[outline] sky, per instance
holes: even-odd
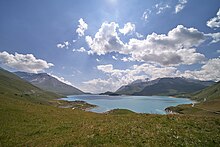
[[[151,80],[164,77],[182,77],[203,80],[209,80],[220,81],[220,4],[219,0],[140,0],[53,0],[0,0],[0,67],[4,68],[10,71],[22,71],[36,73],[45,72],[70,85],[72,85],[86,92],[98,93],[108,91],[114,91],[122,86],[130,83],[136,80]]]

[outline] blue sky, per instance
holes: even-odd
[[[123,85],[139,79],[153,79],[163,77],[174,77],[178,76],[203,80],[220,80],[220,9],[220,4],[219,0],[152,0],[145,1],[141,0],[95,0],[91,1],[87,0],[65,0],[61,1],[55,0],[21,0],[17,1],[13,0],[0,0],[0,66],[11,71],[16,71],[18,70],[30,72],[46,72],[56,77],[60,80],[73,85],[85,91],[92,92],[103,92],[108,90],[113,91]]]

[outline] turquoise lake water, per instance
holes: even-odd
[[[170,106],[176,106],[180,104],[186,104],[195,103],[189,99],[183,98],[176,98],[165,96],[116,96],[96,95],[72,95],[74,96],[69,96],[66,98],[62,98],[62,100],[73,101],[77,100],[84,101],[91,104],[97,105],[98,107],[88,110],[89,111],[100,113],[106,112],[113,109],[128,109],[135,112],[140,113],[162,114],[166,114],[165,109],[166,108]]]

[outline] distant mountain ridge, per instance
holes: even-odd
[[[216,82],[210,81],[202,81],[198,80],[190,79],[179,77],[175,77],[173,78],[159,78],[155,80],[140,82],[133,82],[130,84],[120,87],[115,93],[119,94],[128,95],[148,95],[146,96],[155,95],[175,95],[179,94],[190,93],[198,91],[203,89],[215,83]]]
[[[82,91],[70,85],[64,83],[60,81],[54,77],[51,76],[46,73],[37,73],[39,74],[32,73],[22,72],[18,71],[20,72],[14,72],[14,74],[15,74],[21,78],[40,88],[44,90],[60,94],[65,95],[74,95],[85,94]]]

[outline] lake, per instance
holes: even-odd
[[[166,108],[170,106],[176,106],[180,104],[186,104],[195,103],[189,99],[185,98],[177,98],[166,96],[117,96],[97,95],[71,95],[73,96],[69,96],[66,98],[62,98],[62,100],[71,101],[80,100],[92,104],[99,106],[94,108],[87,110],[92,112],[101,113],[106,112],[113,109],[126,109],[139,113],[163,114],[166,114],[165,109]]]

